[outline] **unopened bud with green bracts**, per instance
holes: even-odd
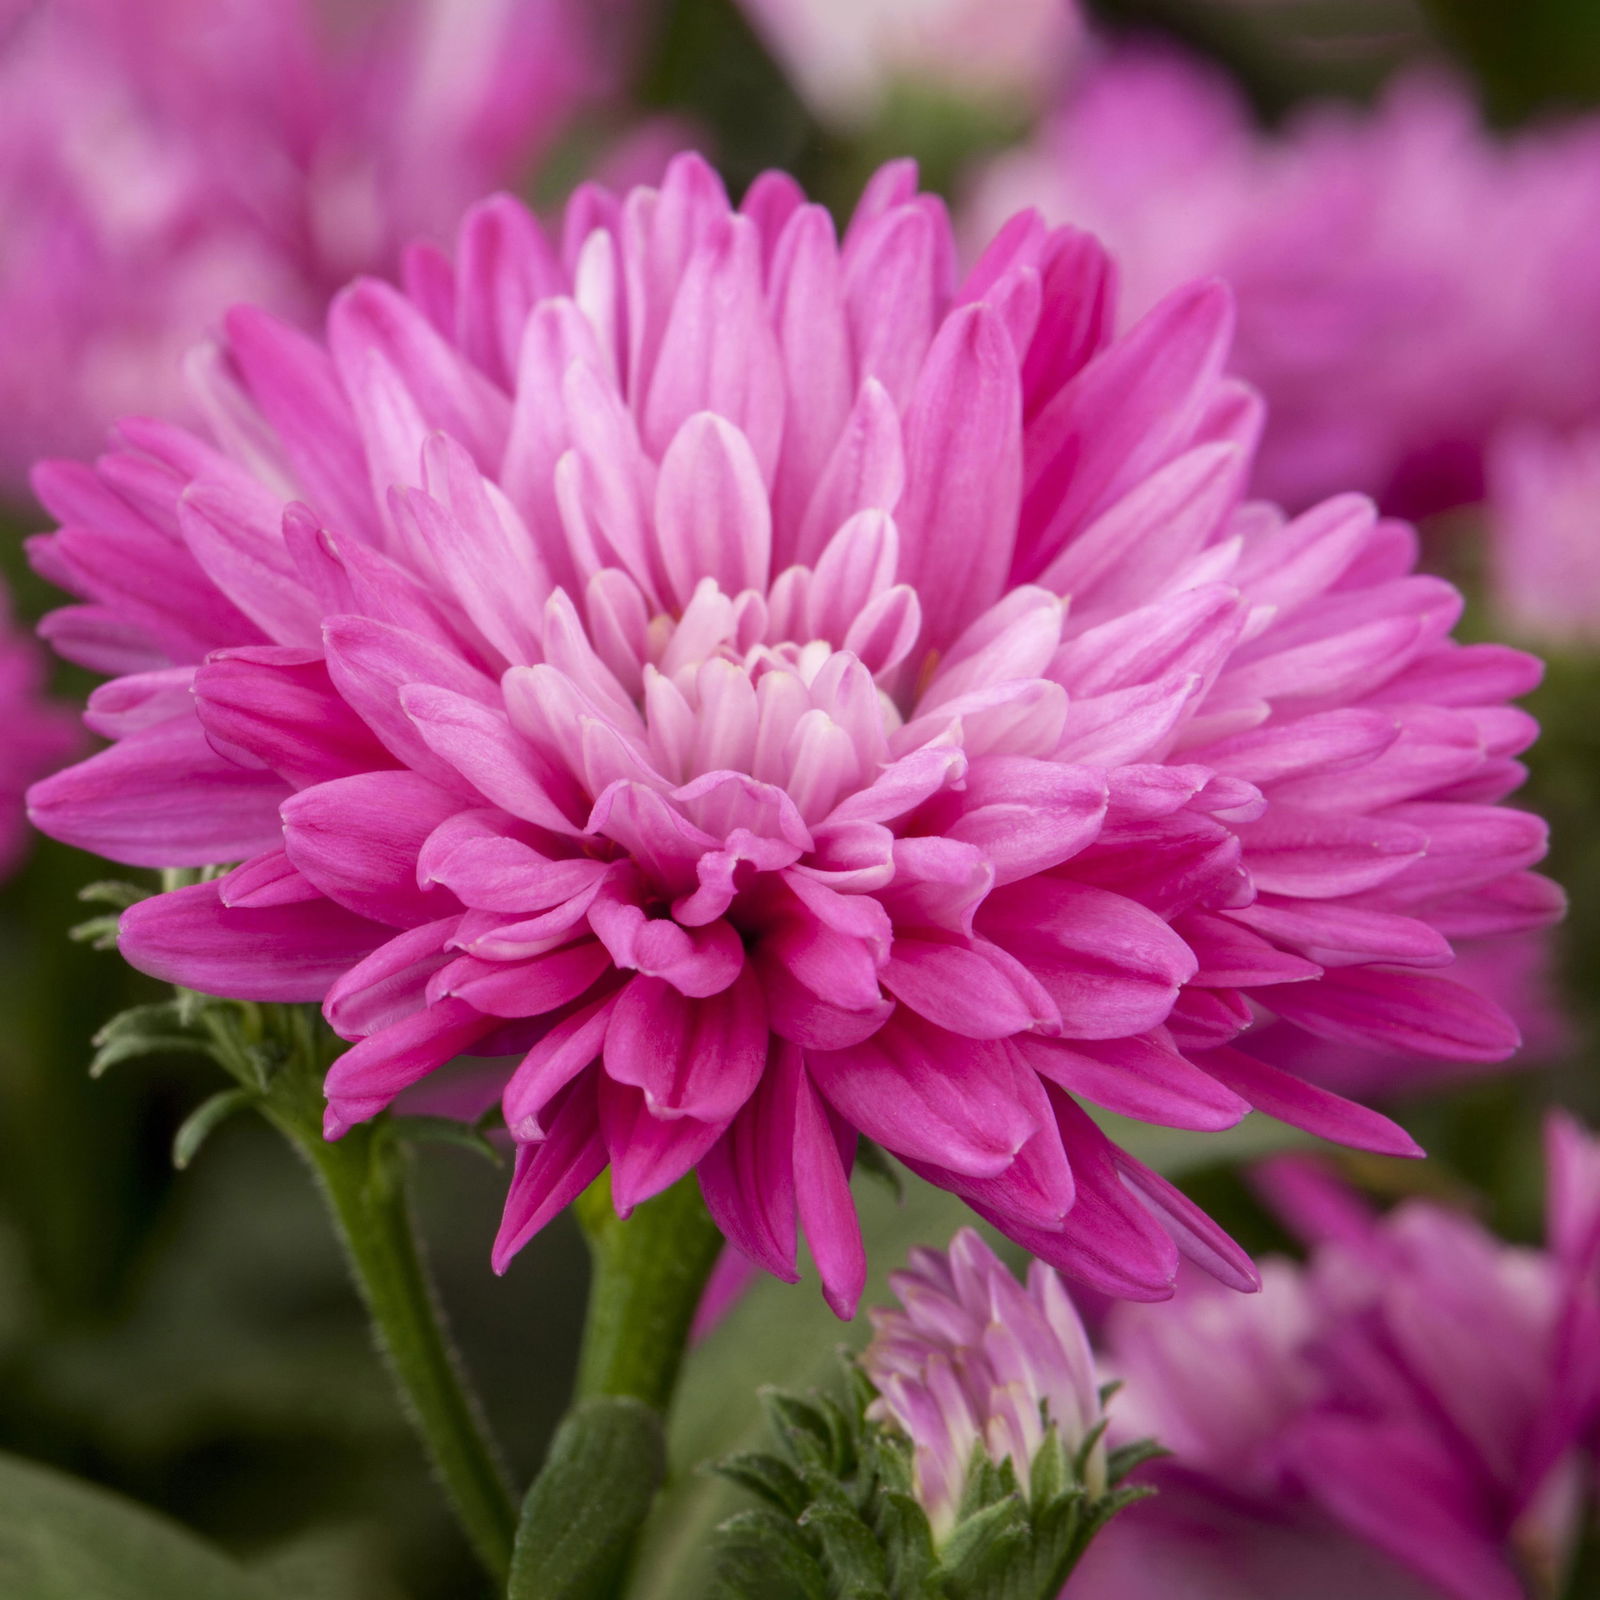
[[[1036,1262],[1026,1285],[1020,1284],[974,1232],[963,1229],[947,1253],[920,1249],[892,1280],[902,1306],[874,1313],[875,1339],[850,1369],[846,1401],[771,1393],[765,1398],[778,1452],[733,1457],[718,1468],[764,1503],[732,1518],[719,1530],[718,1600],[1055,1600],[1095,1530],[1143,1490],[1118,1487],[1152,1445],[1106,1451],[1104,1401],[1082,1324],[1056,1273]]]

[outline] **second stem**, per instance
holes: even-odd
[[[698,1304],[723,1242],[691,1174],[660,1195],[638,1206],[626,1221],[613,1214],[609,1181],[603,1177],[580,1198],[576,1210],[590,1245],[593,1268],[583,1346],[577,1382],[577,1397],[632,1396],[665,1413],[668,1409]]]

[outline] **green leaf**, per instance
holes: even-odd
[[[813,1504],[801,1519],[801,1524],[815,1535],[823,1549],[839,1600],[889,1600],[888,1575],[883,1552],[871,1531],[847,1503],[842,1491],[835,1486],[834,1496],[830,1503]]]
[[[773,1433],[786,1442],[800,1462],[832,1474],[839,1470],[839,1455],[837,1429],[833,1427],[821,1406],[809,1403],[791,1394],[766,1387],[758,1394]]]
[[[621,1578],[637,1531],[646,1517],[665,1472],[665,1438],[659,1413],[641,1401],[627,1396],[600,1396],[574,1406],[556,1433],[545,1465],[525,1498],[514,1553],[507,1600],[609,1600]]]
[[[149,886],[142,886],[119,880],[98,880],[85,885],[77,891],[77,900],[87,904],[101,904],[111,906],[120,911],[151,897],[154,891]]]
[[[119,1496],[21,1458],[0,1455],[0,1594],[11,1600],[279,1600],[279,1592],[257,1580],[217,1549],[179,1526]]]
[[[715,1600],[832,1600],[829,1585],[821,1566],[806,1549],[803,1537],[792,1523],[772,1512],[762,1510],[741,1512],[722,1525],[717,1534],[715,1575],[711,1592]]]
[[[805,1507],[808,1498],[806,1488],[790,1466],[773,1455],[757,1452],[741,1452],[716,1463],[713,1470],[719,1475],[792,1517],[797,1517]]]
[[[1029,1523],[1020,1495],[1012,1495],[965,1519],[955,1528],[940,1552],[940,1575],[951,1593],[963,1596],[981,1596],[994,1593],[1000,1572],[1029,1541]]]
[[[119,926],[119,917],[115,915],[103,915],[87,919],[68,928],[68,938],[75,943],[86,944],[96,951],[110,951],[116,949]]]
[[[113,1016],[93,1037],[96,1050],[89,1067],[91,1077],[99,1077],[112,1066],[129,1059],[163,1052],[188,1052],[212,1056],[214,1052],[208,1039],[188,1031],[189,1024],[178,1001],[163,1001],[132,1007]]]
[[[888,1557],[904,1600],[919,1600],[923,1597],[939,1595],[941,1591],[935,1579],[937,1564],[929,1524],[925,1513],[910,1494],[896,1490],[887,1490],[880,1499],[876,1531]]]
[[[1124,1479],[1142,1465],[1150,1461],[1162,1458],[1170,1453],[1153,1439],[1144,1439],[1123,1445],[1109,1453],[1107,1464],[1108,1482],[1114,1487],[1120,1485]]]
[[[1061,1438],[1059,1429],[1049,1423],[1043,1442],[1036,1452],[1029,1472],[1028,1497],[1030,1504],[1035,1507],[1048,1503],[1067,1490],[1070,1483],[1082,1478],[1084,1457],[1071,1461]]]
[[[190,1053],[214,1058],[214,1052],[206,1042],[191,1036],[169,1035],[126,1036],[110,1040],[98,1049],[91,1061],[89,1072],[92,1078],[100,1078],[112,1067],[128,1060],[164,1053]]]
[[[237,1112],[251,1107],[257,1103],[257,1096],[251,1091],[238,1088],[215,1094],[202,1103],[185,1119],[174,1136],[172,1151],[173,1164],[179,1170],[185,1170],[216,1127]]]

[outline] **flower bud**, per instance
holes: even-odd
[[[971,1228],[957,1233],[948,1252],[914,1249],[908,1268],[890,1277],[901,1307],[871,1313],[876,1335],[861,1363],[879,1393],[866,1412],[869,1419],[898,1427],[912,1442],[917,1496],[939,1541],[950,1533],[967,1490],[969,1466],[979,1446],[992,1463],[1010,1462],[1020,1482],[1025,1483],[1052,1427],[1069,1457],[1088,1445],[1083,1484],[1092,1496],[1106,1488],[1103,1416],[1092,1355],[1081,1320],[1058,1275],[1040,1262],[1033,1263],[1025,1286],[1019,1282]]]
[[[848,1594],[871,1600],[903,1595],[956,1600],[1055,1600],[1094,1534],[1123,1506],[1150,1491],[1115,1487],[1154,1447],[1141,1443],[1106,1452],[1104,1406],[1083,1325],[1057,1274],[1040,1262],[1020,1284],[976,1233],[962,1229],[946,1252],[917,1248],[907,1269],[890,1278],[901,1306],[872,1313],[876,1337],[851,1368],[852,1403],[769,1394],[766,1408],[783,1454],[731,1457],[718,1469],[766,1504],[730,1518],[720,1529],[716,1600],[768,1600],[773,1593]]]

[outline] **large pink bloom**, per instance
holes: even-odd
[[[22,801],[29,786],[81,748],[82,740],[67,709],[49,704],[43,693],[44,663],[35,641],[17,629],[10,615],[9,595],[0,583],[0,728],[5,729],[0,739],[0,879],[11,872],[22,854],[29,834]]]
[[[28,464],[42,453],[92,450],[114,417],[134,407],[170,410],[182,402],[181,358],[233,302],[248,300],[300,321],[319,317],[330,293],[356,272],[390,268],[401,244],[420,234],[448,237],[468,204],[488,189],[518,180],[600,80],[594,9],[582,0],[404,0],[349,9],[338,30],[320,0],[47,0],[0,11],[0,315],[8,334],[0,375],[0,484],[20,491]]]
[[[1214,272],[1231,282],[1240,303],[1234,368],[1260,388],[1270,407],[1258,481],[1264,492],[1296,508],[1335,490],[1359,488],[1401,515],[1418,515],[1482,496],[1486,442],[1508,417],[1571,422],[1600,406],[1600,381],[1591,355],[1600,337],[1595,241],[1600,235],[1600,124],[1591,118],[1498,140],[1486,131],[1467,88],[1422,74],[1400,79],[1375,108],[1313,106],[1276,135],[1261,134],[1241,96],[1222,74],[1178,56],[1146,50],[1117,53],[1083,76],[1032,146],[999,159],[972,199],[979,230],[1026,204],[1096,231],[1125,270],[1126,308],[1137,314],[1189,278]]]
[[[1503,702],[1538,676],[1519,652],[1451,642],[1456,592],[1413,571],[1414,535],[1348,496],[1292,520],[1243,498],[1259,407],[1224,371],[1232,311],[1220,286],[1190,285],[1114,340],[1109,262],[1090,238],[1019,215],[963,279],[943,209],[897,164],[874,179],[840,245],[827,214],[772,174],[734,211],[704,163],[681,158],[660,189],[576,197],[558,251],[513,201],[490,200],[467,219],[456,257],[412,255],[406,291],[361,281],[335,300],[324,346],[245,310],[207,371],[216,441],[132,420],[97,466],[46,465],[35,485],[64,526],[37,546],[40,567],[86,599],[47,624],[60,649],[119,678],[92,697],[90,721],[117,745],[34,791],[45,830],[140,866],[244,862],[221,879],[147,901],[124,919],[123,948],[145,970],[226,996],[318,1001],[352,1048],[327,1080],[334,1136],[460,1053],[523,1055],[503,1099],[521,1154],[496,1259],[507,1257],[606,1166],[623,1211],[694,1169],[726,1234],[768,1270],[793,1278],[798,1219],[836,1307],[854,1305],[864,1265],[847,1179],[858,1133],[872,1138],[1044,1258],[1112,1295],[1166,1296],[1182,1248],[1239,1287],[1255,1282],[1248,1260],[1199,1211],[1099,1132],[1079,1101],[1190,1129],[1228,1127],[1251,1106],[1369,1149],[1413,1151],[1399,1128],[1252,1056],[1247,1033],[1267,1011],[1324,1038],[1455,1059],[1504,1057],[1517,1042],[1504,1012],[1448,977],[1453,941],[1545,921],[1557,897],[1527,870],[1545,848],[1541,823],[1502,805],[1533,725]]]
[[[1162,1494],[1103,1536],[1071,1591],[1087,1600],[1137,1600],[1174,1593],[1266,1600],[1285,1594],[1370,1595],[1375,1600],[1521,1600],[1529,1593],[1560,1593],[1560,1573],[1587,1516],[1600,1418],[1600,1145],[1560,1114],[1548,1123],[1547,1246],[1541,1251],[1502,1244],[1473,1221],[1429,1203],[1410,1201],[1380,1220],[1333,1181],[1290,1161],[1273,1180],[1283,1206],[1316,1246],[1309,1269],[1278,1261],[1263,1264],[1264,1293],[1251,1300],[1219,1296],[1202,1280],[1159,1311],[1119,1305],[1108,1322],[1108,1364],[1123,1380],[1116,1422],[1131,1438],[1153,1433],[1173,1454],[1151,1474]],[[1195,1572],[1194,1587],[1163,1588],[1173,1567]]]

